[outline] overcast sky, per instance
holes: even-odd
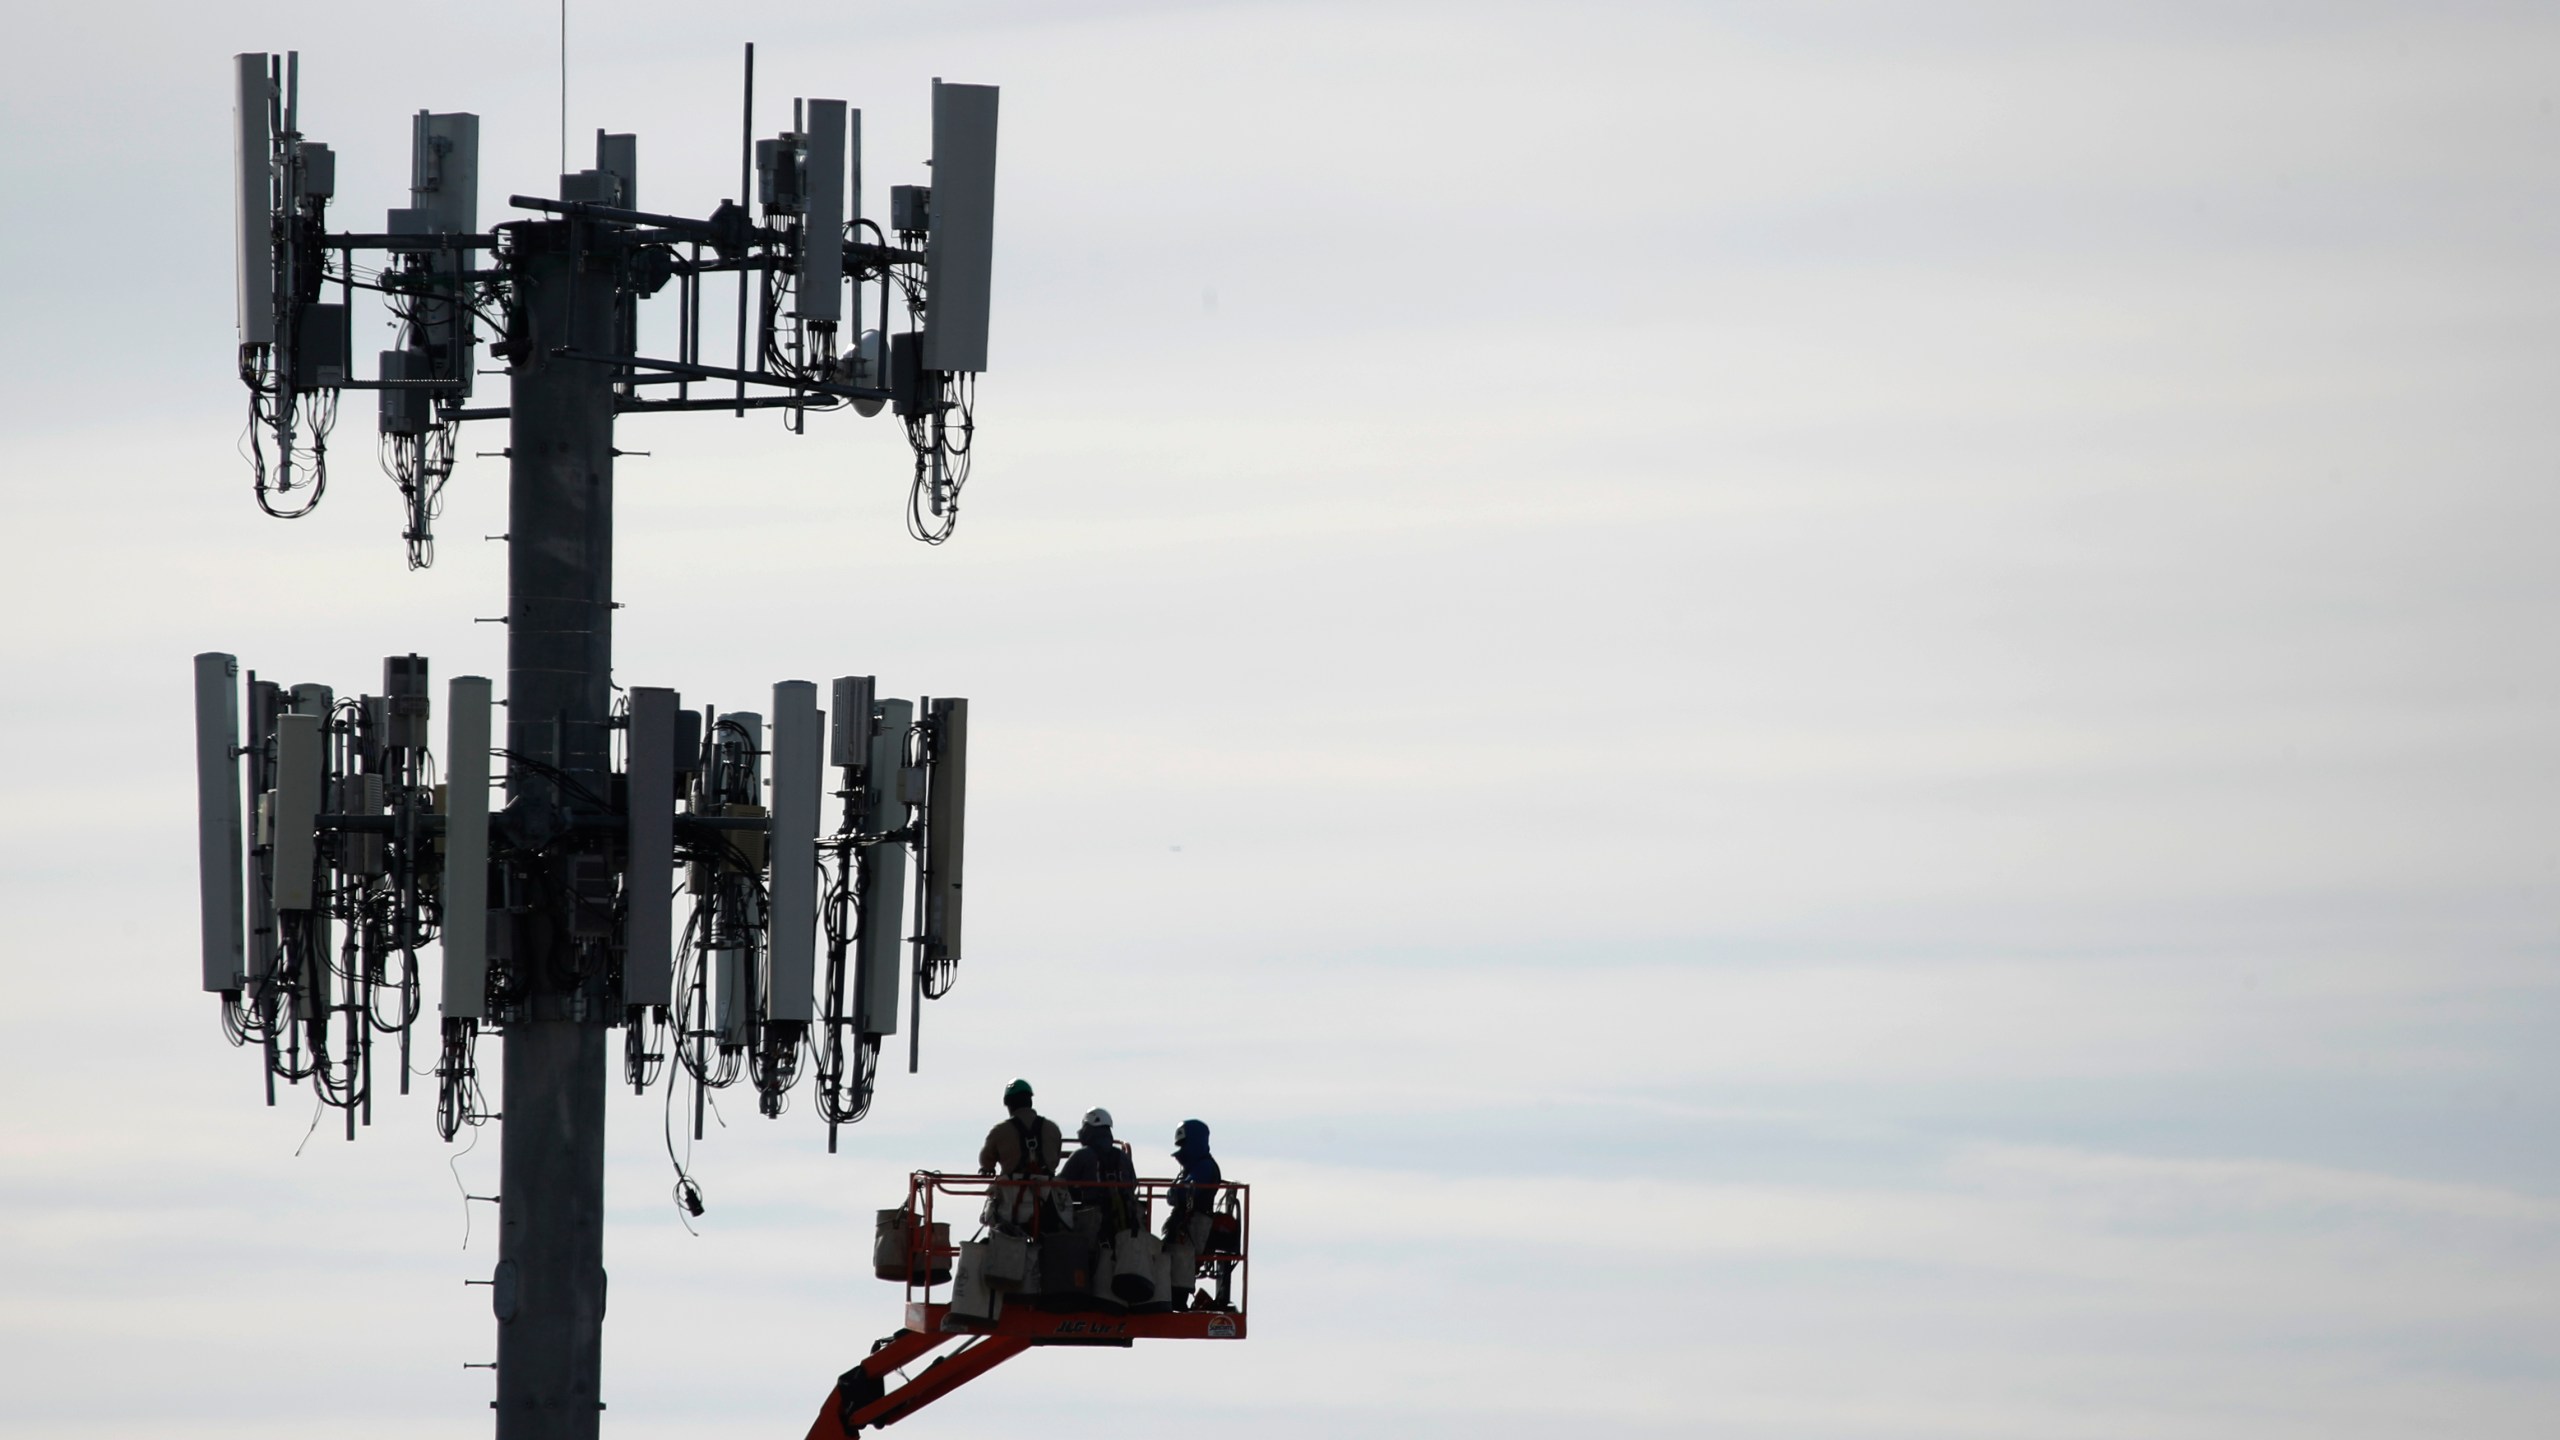
[[[931,77],[1003,86],[995,319],[974,476],[957,540],[929,551],[901,533],[906,458],[889,421],[637,416],[620,430],[618,680],[759,710],[774,680],[875,672],[890,692],[973,698],[972,953],[905,1073],[834,1157],[805,1101],[773,1123],[736,1097],[694,1159],[711,1207],[690,1236],[669,1204],[659,1096],[613,1103],[609,1434],[795,1437],[836,1375],[897,1324],[897,1291],[866,1276],[870,1218],[915,1167],[963,1168],[1017,1073],[1057,1116],[1107,1104],[1145,1153],[1195,1114],[1257,1199],[1252,1340],[1027,1355],[908,1425],[919,1435],[1487,1437],[2530,1437],[2560,1415],[2560,973],[2554,966],[2556,376],[2560,18],[2530,5],[573,5],[566,109],[574,158],[599,126],[637,132],[645,202],[699,214],[735,190],[738,43],[760,41],[759,129],[811,94],[865,108],[870,192],[921,180]],[[219,648],[266,675],[369,689],[387,652],[501,676],[503,462],[465,458],[430,573],[403,570],[395,498],[351,399],[321,512],[283,525],[252,506],[231,345],[228,56],[298,47],[305,131],[339,150],[338,226],[371,229],[404,198],[410,111],[482,115],[484,224],[555,180],[562,114],[549,5],[99,4],[13,11],[0,46],[0,604],[5,1019],[0,1019],[0,1429],[37,1437],[467,1435],[486,1415],[492,1222],[496,1137],[460,1157],[433,1137],[430,1080],[348,1145],[294,1091],[273,1110],[197,988],[186,659]]]

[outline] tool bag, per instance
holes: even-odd
[[[1153,1302],[1159,1294],[1158,1276],[1162,1263],[1162,1246],[1155,1237],[1142,1231],[1122,1233],[1112,1246],[1113,1266],[1111,1289],[1113,1296],[1124,1304],[1139,1305]]]
[[[1222,1212],[1211,1216],[1206,1243],[1201,1249],[1203,1254],[1230,1256],[1241,1254],[1241,1227],[1239,1219],[1235,1214]]]
[[[949,1321],[965,1324],[980,1325],[992,1322],[1000,1312],[1001,1300],[988,1282],[988,1246],[983,1242],[970,1241],[959,1245],[959,1263],[948,1314]]]
[[[916,1218],[909,1210],[901,1209],[878,1211],[873,1258],[875,1276],[884,1281],[921,1285],[939,1285],[952,1279],[948,1254],[938,1253],[928,1257],[916,1246]],[[948,1222],[935,1222],[930,1228],[925,1248],[939,1253],[950,1250],[950,1228]]]
[[[1081,1294],[1091,1289],[1094,1252],[1093,1240],[1074,1229],[1063,1229],[1044,1234],[1037,1243],[1036,1258],[1040,1290],[1044,1295],[1060,1297]]]
[[[902,1207],[877,1212],[873,1258],[875,1276],[882,1280],[903,1283],[907,1281],[911,1268],[912,1239],[915,1217]]]
[[[987,1284],[994,1290],[1019,1289],[1034,1278],[1031,1263],[1032,1243],[1026,1237],[990,1233],[982,1243]]]
[[[1097,1308],[1115,1312],[1125,1308],[1114,1288],[1117,1263],[1116,1240],[1125,1239],[1126,1235],[1108,1238],[1096,1246],[1091,1269],[1090,1282],[1085,1293]]]

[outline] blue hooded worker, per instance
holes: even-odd
[[[1178,1128],[1173,1156],[1183,1167],[1168,1197],[1170,1211],[1164,1233],[1167,1239],[1187,1236],[1195,1247],[1205,1245],[1222,1173],[1209,1148],[1210,1128],[1199,1119],[1189,1119]]]

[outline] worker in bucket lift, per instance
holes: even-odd
[[[1013,1180],[1048,1180],[1055,1172],[1062,1153],[1062,1137],[1058,1125],[1039,1116],[1033,1108],[1033,1089],[1027,1081],[1017,1078],[1003,1091],[1008,1117],[990,1130],[979,1156],[979,1174]],[[987,1223],[1019,1231],[1030,1224],[1046,1196],[1045,1185],[1007,1186],[989,1197]]]
[[[1206,1245],[1222,1172],[1209,1150],[1209,1127],[1198,1119],[1184,1121],[1177,1131],[1174,1158],[1183,1164],[1178,1180],[1168,1195],[1170,1211],[1164,1230],[1165,1239],[1187,1238],[1195,1249]]]
[[[1068,1156],[1058,1178],[1069,1185],[1069,1193],[1080,1206],[1088,1207],[1100,1214],[1102,1233],[1133,1232],[1141,1228],[1134,1190],[1127,1187],[1136,1179],[1127,1157],[1113,1140],[1111,1114],[1098,1106],[1085,1114],[1077,1136],[1079,1148]]]

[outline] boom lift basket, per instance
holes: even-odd
[[[905,1288],[903,1325],[838,1380],[808,1432],[808,1440],[846,1440],[863,1429],[890,1425],[1031,1347],[1057,1345],[1130,1347],[1139,1339],[1243,1339],[1247,1334],[1247,1271],[1250,1230],[1249,1186],[1229,1183],[1194,1188],[1214,1193],[1212,1208],[1160,1241],[1158,1215],[1169,1215],[1174,1179],[1066,1184],[1054,1180],[996,1179],[921,1171],[912,1174],[905,1208],[882,1212],[873,1256],[875,1274]],[[1069,1206],[1069,1193],[1123,1196],[1134,1230],[1110,1231],[1109,1205]],[[936,1349],[958,1341],[958,1346],[909,1378],[898,1373]],[[954,1222],[984,1227],[984,1239],[954,1244]]]

